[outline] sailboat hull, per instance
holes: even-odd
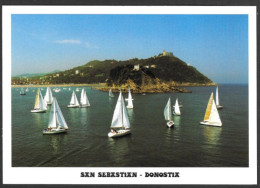
[[[201,122],[200,123],[200,124],[205,125],[211,126],[215,126],[219,127],[222,126],[222,123],[217,122],[213,122],[203,121]]]
[[[174,126],[174,122],[173,121],[169,121],[168,123],[167,121],[167,127],[171,128],[172,127]]]
[[[119,137],[130,134],[131,132],[131,130],[129,129],[125,130],[119,130],[116,132],[110,132],[108,133],[108,137],[112,138],[117,137]]]
[[[65,129],[61,129],[57,130],[55,129],[47,130],[49,129],[44,129],[43,132],[43,134],[47,134],[45,135],[49,134],[47,135],[52,134],[56,134],[65,133],[68,131]]]
[[[78,108],[80,106],[78,105],[69,105],[66,107],[71,108]]]
[[[222,109],[223,107],[224,106],[217,105],[217,109]]]
[[[85,108],[90,107],[90,105],[80,105],[80,108]]]
[[[134,107],[132,106],[126,106],[127,108],[132,109]]]
[[[173,112],[174,115],[180,116],[181,114],[182,113],[177,113]]]
[[[33,109],[32,108],[31,113],[45,113],[47,111],[43,109]]]

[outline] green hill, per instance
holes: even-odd
[[[211,84],[212,82],[211,80],[202,74],[193,67],[186,64],[186,63],[175,57],[162,56],[164,57],[144,59],[146,60],[138,60],[133,64],[126,62],[124,66],[119,66],[111,70],[107,81],[108,85],[112,85],[112,83],[118,85],[126,83],[127,79],[131,79],[138,85],[142,84],[142,73],[153,79],[157,78],[161,81],[166,82],[174,82],[177,84],[186,83],[207,84]],[[139,71],[134,70],[134,65],[139,65]]]
[[[44,75],[45,76],[34,77],[34,83],[51,84],[65,84],[72,83],[76,84],[93,83],[107,83],[107,86],[113,86],[111,85],[119,86],[126,83],[131,80],[138,85],[144,85],[150,79],[149,83],[156,84],[158,81],[166,83],[170,82],[177,84],[194,84],[209,85],[214,84],[209,78],[202,74],[193,67],[188,65],[184,62],[178,58],[174,56],[166,56],[158,55],[160,56],[153,57],[146,59],[139,59],[135,58],[123,61],[111,60],[107,60],[101,61],[97,60],[91,61],[81,66],[75,67],[74,68],[56,73],[52,73]]]

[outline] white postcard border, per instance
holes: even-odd
[[[2,19],[3,59],[3,102],[3,183],[6,184],[219,184],[257,184],[257,119],[256,108],[257,110],[256,96],[257,92],[256,87],[256,20],[256,6],[162,6],[2,6]],[[249,167],[239,168],[241,167],[231,168],[200,168],[196,167],[192,168],[177,168],[173,167],[167,168],[100,168],[95,168],[83,167],[77,168],[57,167],[53,168],[47,167],[30,167],[26,168],[16,167],[12,167],[11,160],[11,126],[12,128],[11,119],[11,14],[247,14],[249,20],[248,24],[249,32],[249,47],[248,51],[249,55],[249,59],[248,63],[249,69],[249,159]],[[138,176],[135,178],[105,178],[97,177],[98,172],[137,172]],[[145,178],[145,172],[179,172],[180,178]],[[80,172],[96,172],[96,178],[80,178]]]

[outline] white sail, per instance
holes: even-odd
[[[47,104],[51,104],[53,99],[52,93],[50,88],[48,86],[45,94],[44,99],[45,100]]]
[[[39,95],[39,88],[36,93],[35,101],[34,105],[34,109],[40,109]]]
[[[48,110],[47,109],[47,104],[44,100],[41,93],[40,89],[38,88],[36,96],[36,101],[38,102],[35,102],[35,106],[34,109]]]
[[[164,112],[165,120],[170,121],[174,120],[173,119],[172,116],[171,101],[171,100],[170,97],[164,109]]]
[[[130,128],[130,124],[124,101],[121,91],[120,92],[117,102],[114,112],[111,125],[111,128]]]
[[[56,105],[55,101],[56,101],[54,97],[54,100],[53,100],[50,112],[48,127],[49,128],[56,128],[57,126],[57,120],[56,122],[57,117],[56,116],[57,112]]]
[[[218,107],[219,104],[219,100],[218,91],[218,87],[217,85],[216,92],[216,104]]]
[[[44,100],[40,90],[39,88],[39,99],[41,106],[41,108],[47,110],[47,104],[45,100]]]
[[[222,123],[217,109],[214,99],[213,100],[211,111],[208,122],[211,123],[215,124],[222,125]]]
[[[174,113],[177,115],[181,115],[180,109],[179,106],[178,99],[177,97],[174,108]]]
[[[73,91],[72,96],[70,101],[70,105],[79,105],[79,103],[77,97],[75,93],[75,91]]]
[[[90,106],[90,102],[89,101],[85,90],[84,89],[83,87],[81,94],[80,102],[82,106],[86,105],[84,106]]]
[[[84,91],[85,93],[84,87],[81,92],[81,94],[80,101],[81,105],[86,105],[86,101]]]
[[[57,100],[55,100],[56,107],[57,111],[57,117],[59,124],[60,122],[60,127],[66,129],[68,129],[68,127],[63,115],[58,104]]]
[[[52,106],[51,108],[49,121],[48,128],[54,128],[59,129],[61,128],[68,129],[67,123],[66,122],[63,116],[57,101],[54,97],[53,99]]]
[[[109,95],[110,97],[114,97],[113,92],[112,94],[112,89],[109,90]]]
[[[86,92],[85,90],[84,97],[86,102],[86,106],[90,106],[90,103],[86,93]]]
[[[22,95],[26,94],[25,93],[24,88],[21,88],[20,93]]]
[[[125,100],[129,102],[128,103],[127,108],[133,108],[133,102],[131,101],[133,101],[130,88],[129,87],[128,95],[128,99]]]

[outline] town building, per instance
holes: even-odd
[[[133,70],[139,71],[140,69],[140,65],[138,64],[139,65],[134,65],[134,69]]]

